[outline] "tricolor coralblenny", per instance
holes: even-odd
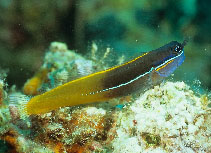
[[[165,77],[169,76],[178,66],[182,64],[185,58],[184,53],[184,48],[186,41],[181,44],[176,41],[173,41],[155,50],[150,51],[130,61],[118,66],[102,71],[94,73],[89,75],[69,82],[56,88],[42,94],[34,97],[29,100],[24,106],[25,111],[28,115],[45,113],[59,108],[61,107],[78,105],[96,102],[102,102],[110,100],[110,99],[122,96],[126,96],[137,90],[144,89],[148,88],[158,83]]]

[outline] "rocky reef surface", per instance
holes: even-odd
[[[90,54],[90,56],[84,57],[68,49],[64,43],[52,42],[44,58],[42,66],[34,76],[25,83],[22,91],[17,90],[14,86],[8,89],[7,85],[5,72],[1,70],[0,81],[0,152],[32,152],[36,153],[41,152],[67,152],[71,153],[94,152],[134,153],[145,152],[178,152],[211,152],[211,124],[210,109],[208,106],[211,102],[207,95],[202,95],[193,92],[189,86],[183,82],[171,82],[167,81],[144,92],[130,96],[111,100],[110,102],[99,103],[61,108],[45,114],[26,116],[21,109],[21,104],[25,102],[32,96],[38,95],[46,91],[48,91],[60,85],[77,78],[101,70],[109,68],[105,61],[111,51],[108,47],[103,55],[97,56],[98,49],[97,45],[93,43]],[[121,64],[124,58],[119,56],[117,64]]]

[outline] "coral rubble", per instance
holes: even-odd
[[[6,94],[3,89],[5,81],[0,79],[0,140],[10,145],[9,151],[18,152],[67,152],[71,153],[94,152],[112,152],[116,153],[155,152],[210,152],[211,144],[210,135],[211,137],[211,125],[210,109],[208,105],[210,102],[206,95],[201,96],[196,94],[183,82],[166,82],[137,96],[126,98],[115,99],[119,105],[109,103],[93,104],[78,106],[61,108],[45,114],[26,117],[21,110],[21,104],[26,102],[28,99],[27,95],[36,95],[52,89],[57,86],[76,78],[93,72],[105,66],[102,60],[107,57],[110,50],[108,48],[101,61],[94,57],[88,60],[72,51],[68,50],[66,45],[62,43],[53,42],[50,47],[44,58],[43,64],[39,71],[30,79],[26,83],[23,89],[23,93],[15,90],[7,91],[10,98],[4,98]],[[97,46],[93,43],[92,54],[94,55],[97,50]],[[123,106],[122,101],[131,101]]]
[[[211,133],[210,125],[211,121],[209,116],[211,110],[204,106],[204,101],[199,97],[195,96],[192,90],[183,82],[167,82],[159,86],[155,86],[154,88],[147,91],[136,100],[131,106],[127,108],[127,114],[121,114],[118,119],[119,121],[118,137],[113,141],[114,152],[134,152],[134,148],[137,148],[137,152],[208,152],[210,151],[211,143],[210,137]],[[128,143],[125,142],[134,141],[130,142],[132,147],[128,147]],[[126,137],[122,143],[122,136]],[[133,129],[136,132],[127,132]]]

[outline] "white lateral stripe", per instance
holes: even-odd
[[[162,64],[156,67],[155,70],[161,67],[170,61],[175,59],[183,54],[184,51],[183,50],[180,54],[172,58],[171,58]]]

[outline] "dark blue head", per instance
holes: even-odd
[[[178,41],[173,41],[164,46],[159,49],[160,59],[161,59],[160,64],[158,64],[155,68],[156,71],[160,76],[165,77],[169,76],[172,73],[176,70],[176,68],[182,64],[185,58],[184,53],[184,47],[187,42],[188,41],[184,41],[182,44],[177,42]]]
[[[179,43],[176,41],[171,41],[173,42],[169,43],[170,47],[169,45],[169,50],[171,53],[170,54],[174,56],[176,56],[180,54],[182,54],[180,53],[184,51],[184,45],[180,43]]]

